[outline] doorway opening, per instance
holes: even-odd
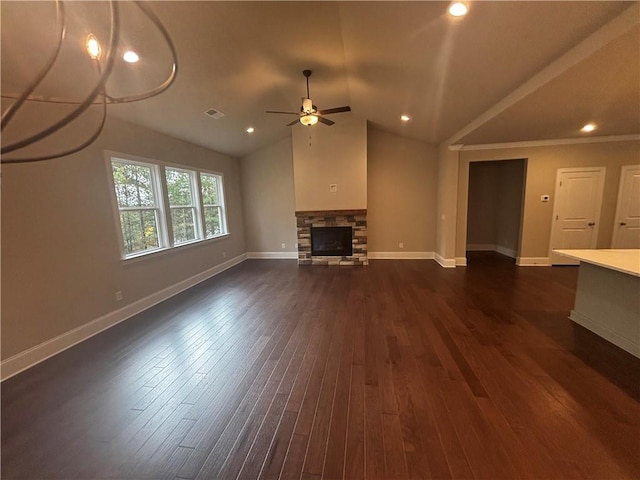
[[[487,161],[470,162],[469,167],[466,252],[494,252],[510,259],[510,263],[515,263],[520,253],[526,170],[526,159],[515,159],[513,160]]]

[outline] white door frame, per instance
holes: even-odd
[[[614,219],[612,239],[611,244],[611,248],[615,248],[617,236],[620,230],[618,227],[621,220],[619,217],[621,213],[621,209],[623,198],[622,197],[626,171],[630,170],[634,170],[640,168],[640,165],[626,165],[621,167],[620,180],[618,188],[618,192],[617,201]]]
[[[554,265],[553,259],[555,254],[553,254],[553,241],[555,237],[559,223],[555,220],[557,215],[559,215],[559,207],[558,196],[560,187],[561,175],[565,173],[585,171],[591,171],[600,173],[598,189],[598,197],[596,201],[595,225],[594,225],[590,248],[595,248],[597,244],[597,240],[601,215],[606,167],[593,167],[588,166],[584,167],[558,168],[556,176],[556,181],[554,197],[554,206],[552,216],[552,223],[551,234],[549,240],[549,264]],[[568,261],[566,264],[570,265],[572,262]],[[579,262],[575,262],[576,266]],[[569,260],[567,257],[565,260]]]

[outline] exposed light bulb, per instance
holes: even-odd
[[[128,62],[129,63],[135,63],[139,61],[139,57],[137,53],[131,50],[124,52],[123,57],[124,61]]]
[[[407,115],[401,115],[400,119],[404,122],[408,122],[411,118]]]
[[[89,34],[86,41],[86,49],[89,55],[93,59],[97,59],[100,57],[101,49],[100,45],[96,38],[93,34]]]
[[[449,14],[455,17],[459,17],[463,16],[468,12],[468,8],[466,4],[461,2],[456,2],[452,4],[451,5],[448,10]]]
[[[310,126],[314,125],[318,123],[318,117],[315,115],[305,115],[301,117],[300,118],[300,123],[306,126]]]
[[[583,132],[587,132],[586,133],[594,131],[597,127],[594,123],[589,123],[585,125],[581,128],[582,133]]]
[[[246,130],[247,133],[250,134],[254,133],[255,130],[254,127],[248,127]]]

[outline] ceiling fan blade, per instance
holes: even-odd
[[[299,119],[297,119],[291,122],[286,125],[288,128],[288,126],[292,126],[296,124],[297,123],[299,123]]]
[[[317,116],[319,122],[324,124],[328,126],[332,126],[335,122],[320,116]]]
[[[323,115],[333,114],[335,113],[348,112],[352,109],[348,106],[344,106],[342,107],[338,107],[326,109],[319,110],[317,113]]]
[[[295,112],[279,111],[266,111],[266,113],[281,114],[290,114],[299,115],[299,112]]]

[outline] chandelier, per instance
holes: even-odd
[[[80,151],[92,144],[100,135],[104,127],[109,105],[135,102],[153,97],[165,91],[175,80],[177,73],[177,55],[175,46],[168,32],[158,17],[144,1],[122,2],[115,0],[100,2],[90,2],[83,5],[85,9],[70,19],[69,6],[62,0],[55,0],[55,40],[41,67],[20,85],[10,92],[0,91],[3,103],[0,129],[3,133],[1,151],[1,163],[22,163],[43,161],[63,157]],[[169,63],[161,81],[138,92],[115,95],[109,91],[108,82],[117,70],[138,62],[140,58],[134,49],[127,49],[123,41],[122,18],[121,9],[123,5],[138,10],[154,30],[154,35],[162,40],[166,47]],[[90,123],[87,113],[92,105],[100,110],[100,117],[92,131],[76,145],[69,145],[59,151],[12,157],[7,155],[38,144],[69,125]],[[5,145],[5,129],[19,118],[22,110],[27,106],[58,104],[63,113],[61,118],[56,118],[38,126],[37,131],[22,135]],[[52,86],[87,78],[91,79],[88,91],[75,98],[69,90],[60,95],[58,90],[42,93],[38,90],[47,80]],[[91,20],[98,20],[104,31],[103,40],[93,33],[85,34],[90,28],[101,29],[90,25]],[[71,79],[65,66],[59,64],[72,61],[75,75]],[[82,56],[76,51],[65,55],[65,49],[76,50],[79,44],[85,48]],[[3,49],[11,49],[15,42],[3,42]],[[81,24],[82,28],[72,32],[71,24]],[[80,14],[90,12],[89,18],[85,18]],[[55,70],[58,78],[51,78]],[[79,3],[71,2],[74,8]],[[31,20],[22,16],[25,22]],[[151,66],[157,70],[163,67]]]

